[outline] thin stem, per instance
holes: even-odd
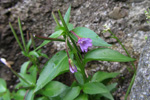
[[[115,34],[112,34],[114,33],[110,30],[107,31],[113,35],[113,36],[119,43],[125,51],[128,56],[128,57],[132,57],[130,55],[123,44],[122,43],[118,38],[118,37],[115,36]],[[134,73],[136,70],[135,66],[133,62],[131,62],[132,65],[134,69]]]
[[[12,72],[18,77],[20,78],[29,85],[31,84],[24,78],[16,72],[10,67],[9,67]]]
[[[63,39],[51,38],[40,36],[36,35],[33,37],[43,40],[47,40],[58,41],[65,42],[65,40]]]
[[[23,46],[22,46],[20,41],[19,40],[19,39],[16,34],[16,33],[11,24],[10,22],[9,25],[14,36],[18,44],[22,51],[24,51]]]
[[[76,36],[78,38],[80,38],[75,32],[71,31],[70,32]]]
[[[131,82],[129,86],[125,96],[125,100],[127,100],[127,98],[129,94],[129,92],[130,92],[135,79],[136,73],[135,71],[134,74],[132,78]]]
[[[69,48],[73,51],[74,51],[74,54],[75,54],[75,58],[77,62],[78,63],[82,73],[84,77],[85,76],[84,65],[81,63],[81,60],[79,59],[79,57],[77,53],[76,49],[73,49],[70,43],[69,42],[66,43],[68,44]],[[74,48],[76,48],[74,47]]]
[[[78,49],[73,39],[71,38],[70,37],[72,44],[73,42],[73,45],[75,49],[74,48],[75,53],[75,57],[80,67],[81,71],[83,75],[83,76],[87,76],[85,75],[84,64],[82,62],[82,58],[78,58],[80,57],[77,55],[81,53],[77,53],[77,49]],[[80,54],[80,56],[81,56],[81,55]]]
[[[53,17],[56,23],[59,27],[61,26],[56,17],[54,13],[52,12]]]
[[[68,41],[67,37],[66,39],[65,45],[66,47],[66,52],[69,60],[69,58],[70,58],[68,50],[68,45],[67,47]]]
[[[18,16],[18,22],[20,31],[23,44],[23,45],[25,49],[25,52],[27,50],[26,47],[26,45],[23,32],[22,29],[20,18]]]
[[[77,62],[79,65],[82,73],[85,79],[85,77],[86,77],[83,64],[82,63],[78,55],[77,51],[77,47],[74,41],[72,41],[74,40],[70,38],[72,42],[75,49],[74,48],[75,54],[74,52],[75,56],[75,57],[77,61]],[[70,33],[66,23],[63,18],[61,14],[60,10],[58,10],[58,13],[63,25],[66,30],[66,35],[70,36],[69,35],[69,33]],[[68,41],[68,43],[69,43],[69,42]]]
[[[71,41],[76,49],[78,53],[78,55],[80,56],[81,64],[82,62],[82,58],[79,48],[77,47],[75,41],[71,38],[73,37],[70,37]]]
[[[134,69],[134,74],[132,78],[131,82],[129,86],[125,96],[125,100],[127,100],[128,95],[134,82],[136,74],[136,70],[135,66],[133,62],[131,62],[132,65]],[[119,43],[125,51],[129,58],[130,57],[132,57],[130,55],[122,43],[115,35],[116,34],[112,34],[114,33],[110,30],[107,31],[113,35],[113,36]]]

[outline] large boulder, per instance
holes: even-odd
[[[147,40],[147,42],[141,54],[138,66],[137,73],[133,86],[131,92],[130,96],[130,100],[150,100],[150,34]]]

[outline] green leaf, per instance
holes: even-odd
[[[86,63],[90,61],[96,60],[105,61],[121,62],[125,62],[134,61],[135,59],[128,57],[122,54],[117,51],[107,48],[98,48],[93,50],[92,50],[88,52],[85,56],[84,61]]]
[[[99,37],[95,32],[87,28],[83,27],[78,27],[72,30],[73,31],[79,36],[84,38],[88,38],[92,39],[92,44],[95,46],[112,46],[106,42]],[[72,35],[72,36],[77,42],[77,38],[76,37]]]
[[[28,52],[32,43],[32,40],[30,39],[27,44],[26,49],[27,47],[27,50]]]
[[[20,73],[20,75],[28,81],[29,84],[30,82],[30,85],[35,85],[35,80],[33,80],[33,77],[29,74],[24,74]],[[28,84],[21,79],[19,80],[26,86],[30,86]]]
[[[102,82],[102,81],[107,79],[114,78],[118,75],[120,74],[118,73],[117,73],[111,72],[113,73],[104,72],[98,71],[100,72],[96,72],[93,76],[91,80],[93,82]]]
[[[71,23],[67,24],[67,26],[70,32],[74,27],[73,24],[69,24]]]
[[[41,52],[41,49],[37,51],[39,55],[48,59],[49,57],[45,54]]]
[[[108,93],[109,92],[107,88],[105,87],[106,86],[101,83],[95,82],[91,82],[93,83],[86,83],[83,87],[83,89],[84,93],[89,94],[97,94]]]
[[[30,77],[31,77],[33,83],[35,84],[36,83],[37,73],[37,66],[33,65],[32,65],[28,71],[30,73]]]
[[[70,15],[71,7],[70,5],[66,13],[65,14],[64,19],[67,25],[69,23]]]
[[[63,96],[63,100],[73,100],[79,95],[80,91],[81,90],[79,86],[75,87],[70,88],[67,92],[66,91],[64,98]]]
[[[48,62],[44,67],[44,68],[40,75],[38,81],[37,79],[37,84],[36,88],[34,92],[35,92],[42,88],[53,79],[59,74],[64,72],[68,70],[69,70],[68,58],[66,53],[65,51],[61,51],[57,53],[48,61]]]
[[[13,98],[16,100],[23,100],[26,93],[26,90],[22,89],[21,89],[16,92],[18,93],[15,93]]]
[[[101,95],[111,100],[115,100],[114,99],[111,93],[109,92],[107,93],[102,93]]]
[[[5,93],[7,89],[6,85],[6,82],[1,78],[0,79],[0,95],[4,93],[4,91]]]
[[[60,36],[63,32],[63,30],[59,30],[53,33],[53,34],[48,37],[52,38],[56,38]],[[50,40],[44,40],[44,42],[39,46],[34,50],[36,50],[44,46],[50,42],[52,41]]]
[[[18,23],[20,31],[22,41],[25,51],[27,50],[25,40],[22,28],[21,22],[19,16],[18,18]]]
[[[52,38],[56,38],[60,36],[63,32],[64,30],[61,29],[53,33],[50,37]]]
[[[28,62],[24,62],[21,66],[21,68],[20,73],[25,74],[27,70],[27,68],[30,63],[30,61],[26,61]]]
[[[57,81],[52,81],[48,83],[43,89],[39,91],[39,93],[48,97],[53,97],[57,96],[63,92],[66,88],[67,86]]]
[[[40,97],[34,100],[49,100],[48,98],[45,97]],[[51,99],[50,99],[51,100]]]
[[[86,94],[82,94],[78,96],[75,100],[88,100],[88,95]]]
[[[75,77],[79,84],[80,83],[82,86],[84,83],[84,79],[82,73],[81,75],[81,71],[80,73],[79,71],[75,73]]]
[[[22,77],[26,79],[29,84],[28,84],[25,82],[23,82],[25,81],[20,78],[18,79],[20,79],[20,83],[16,85],[16,88],[18,88],[22,86],[25,87],[34,87],[34,86],[36,82],[37,73],[37,69],[36,66],[32,65],[28,71],[28,75],[27,72],[27,67],[29,63],[30,62],[26,62],[25,64],[24,62],[22,69],[21,68],[21,73],[19,73]]]
[[[16,33],[14,29],[11,24],[10,22],[9,25],[14,36],[16,40],[22,51],[24,51],[24,49]]]
[[[109,85],[108,84],[107,89],[111,92],[116,88],[117,84],[118,83],[113,83]]]
[[[11,100],[10,95],[10,93],[8,89],[7,90],[6,92],[3,96],[3,100]]]
[[[28,91],[27,89],[27,93],[24,100],[34,100],[34,96],[35,96],[33,89]]]
[[[94,82],[90,83],[86,83],[83,88],[84,93],[89,94],[99,94],[111,100],[114,100],[111,94],[108,89],[104,84],[97,82]]]
[[[39,54],[35,51],[30,51],[29,54],[30,56],[34,56],[38,58],[39,56]]]

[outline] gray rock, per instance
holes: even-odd
[[[150,26],[148,25],[140,25],[138,28],[138,30],[146,32],[146,31],[150,31]]]
[[[130,96],[130,100],[150,100],[150,34],[147,40],[147,42],[144,48],[142,54],[141,52],[140,60],[138,65],[137,74],[132,88]]]
[[[122,9],[121,7],[114,7],[113,12],[112,10],[109,14],[109,17],[113,19],[119,19],[124,17],[128,15],[128,13],[126,9]]]
[[[145,1],[143,0],[132,0],[133,2],[138,3]]]
[[[108,32],[104,33],[103,34],[104,38],[108,38],[112,35]]]

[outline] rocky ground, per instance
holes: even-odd
[[[70,22],[74,24],[75,27],[79,26],[83,26],[95,31],[97,34],[107,42],[113,45],[111,48],[120,52],[126,55],[125,51],[120,46],[115,39],[112,39],[110,33],[102,33],[103,29],[104,29],[103,25],[107,24],[116,35],[120,39],[127,49],[133,58],[136,58],[135,65],[137,65],[140,53],[145,43],[145,36],[147,36],[150,30],[149,26],[146,22],[146,17],[144,13],[145,10],[150,7],[150,0],[0,0],[0,15],[1,13],[0,20],[0,57],[3,57],[12,62],[12,67],[19,72],[20,66],[23,62],[27,60],[26,58],[21,55],[20,49],[11,31],[8,23],[11,22],[17,33],[19,36],[19,29],[17,23],[17,17],[19,16],[22,21],[23,29],[24,33],[32,33],[45,36],[48,36],[54,32],[55,23],[51,15],[52,11],[57,15],[57,10],[60,9],[63,14],[64,14],[71,3],[72,7],[71,16]],[[94,62],[87,64],[86,68],[87,68],[89,74],[92,74],[97,71],[100,70],[111,72],[121,72],[121,75],[118,77],[119,81],[118,89],[115,94],[115,100],[121,100],[126,92],[128,86],[132,77],[132,73],[128,72],[127,68],[131,68],[131,64],[129,63],[108,62],[104,61],[105,62]],[[4,78],[8,83],[9,89],[13,88],[16,83],[16,76],[11,73],[9,69],[5,67],[0,63],[0,77]],[[58,44],[58,42],[52,42],[43,48],[43,53],[46,53],[50,57],[58,51],[64,49],[64,44]],[[44,64],[48,59],[40,59],[41,63]],[[37,47],[42,41],[36,40]],[[67,75],[64,76],[67,77]]]

